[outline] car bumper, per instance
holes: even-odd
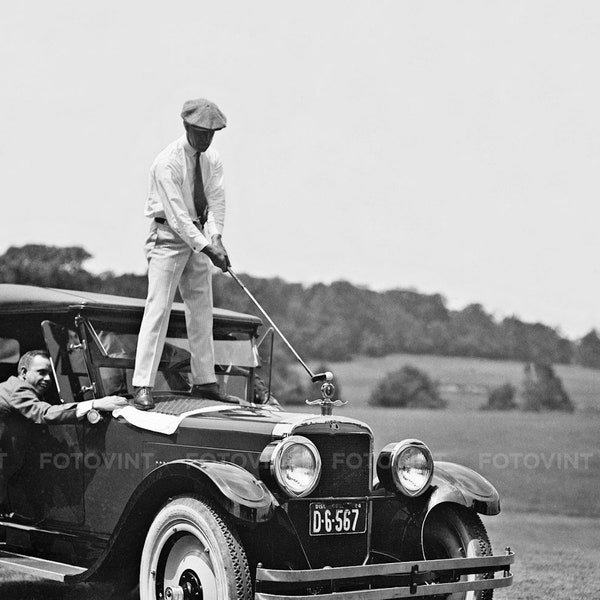
[[[278,570],[257,567],[255,600],[282,600],[287,599],[326,600],[382,600],[408,597],[415,598],[497,588],[511,586],[513,579],[510,566],[514,561],[514,554],[508,548],[505,555],[473,558],[459,558],[410,562],[399,562],[346,567],[340,567],[306,570]],[[503,572],[489,579],[478,579],[475,575],[492,573]]]

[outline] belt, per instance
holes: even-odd
[[[168,222],[166,218],[160,217],[154,217],[154,221],[157,223],[162,224],[168,224]],[[202,227],[202,225],[199,219],[196,219],[192,221],[200,230]]]

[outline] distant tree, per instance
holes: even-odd
[[[449,342],[452,354],[463,356],[478,356],[492,358],[501,358],[504,353],[504,347],[501,331],[491,315],[487,314],[481,304],[470,304],[461,311],[457,311],[452,314],[450,324],[451,338]]]
[[[518,360],[527,361],[531,360],[532,350],[530,347],[530,341],[527,334],[527,324],[523,322],[516,317],[513,316],[504,318],[501,324],[501,327],[506,349],[506,356]]]
[[[577,345],[576,356],[576,362],[582,366],[589,367],[596,369],[600,369],[600,338],[595,329],[593,329],[582,338]]]
[[[306,358],[328,361],[348,360],[355,354],[381,356],[396,352],[500,358],[552,363],[570,363],[574,346],[554,329],[541,324],[524,323],[515,317],[506,318],[500,324],[478,304],[471,304],[461,311],[449,311],[444,298],[440,294],[427,295],[411,290],[395,289],[380,293],[342,280],[328,285],[320,283],[309,286],[286,282],[279,278],[258,278],[242,274],[243,281],[301,354]],[[21,247],[11,247],[0,259],[0,282],[94,291],[144,298],[147,292],[147,275],[130,274],[118,275],[108,272],[97,275],[86,271],[85,263],[92,256],[81,247],[58,247],[32,244]],[[256,315],[264,319],[260,312],[230,276],[219,273],[213,277],[214,305]],[[581,342],[578,352],[585,364],[593,362],[594,338],[586,339]]]
[[[386,407],[403,408],[443,408],[445,403],[439,394],[436,383],[424,372],[413,366],[405,365],[399,370],[389,373],[378,383],[369,400],[370,405]]]
[[[364,333],[358,351],[358,353],[373,357],[378,357],[385,356],[389,351],[385,334],[367,330]]]
[[[304,404],[307,399],[312,399],[310,393],[309,387],[310,381],[307,383],[303,377],[294,369],[288,365],[282,368],[278,368],[273,374],[272,385],[272,393],[282,406],[298,404]]]
[[[490,390],[487,404],[482,406],[481,409],[486,410],[510,410],[519,407],[515,401],[516,390],[515,386],[508,382]]]
[[[91,290],[103,293],[127,296],[139,298],[146,298],[148,281],[146,275],[131,274],[115,275],[111,272],[105,272],[94,278],[91,285]]]
[[[51,287],[78,289],[89,289],[93,276],[85,270],[82,264],[92,257],[87,251],[78,246],[66,247],[61,247],[31,244],[20,247],[10,247],[4,255],[0,256],[0,281],[7,283],[13,283]]]
[[[524,374],[524,378],[520,395],[520,407],[526,411],[539,411],[552,410],[570,412],[574,412],[574,407],[566,391],[563,386],[561,379],[556,375],[551,365],[536,363],[529,363],[525,365]]]
[[[503,319],[501,326],[506,346],[506,358],[518,359],[527,362],[534,362],[540,364],[565,363],[571,362],[572,356],[572,347],[569,341],[562,338],[555,329],[540,323],[524,323],[514,316]]]
[[[449,312],[446,306],[446,300],[439,294],[426,295],[413,290],[397,289],[382,292],[383,297],[395,305],[402,307],[403,311],[423,321],[430,322],[436,321],[445,322],[449,320]]]

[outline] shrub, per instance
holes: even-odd
[[[557,410],[561,411],[570,412],[574,412],[574,407],[566,391],[563,386],[561,379],[555,374],[551,365],[547,365],[535,363],[534,365],[527,364],[525,368],[525,375],[520,396],[520,405],[522,410],[529,411]]]
[[[405,365],[401,369],[387,374],[379,383],[369,399],[369,405],[402,408],[443,408],[445,403],[439,394],[436,383],[424,372],[413,366]]]
[[[593,329],[579,341],[576,354],[576,361],[583,366],[598,369],[600,369],[600,338],[597,332]]]
[[[308,397],[306,387],[301,376],[291,365],[287,364],[273,370],[271,384],[271,391],[273,396],[281,403],[285,405],[294,404],[303,404]]]
[[[518,406],[515,400],[516,392],[516,388],[512,384],[507,382],[490,390],[488,397],[488,403],[480,408],[485,409],[493,410],[509,410],[517,408]]]

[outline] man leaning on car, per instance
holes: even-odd
[[[118,408],[127,406],[127,400],[118,396],[110,396],[92,400],[54,405],[42,400],[50,387],[52,370],[48,353],[44,350],[34,350],[26,353],[19,359],[17,376],[12,376],[6,381],[0,384],[0,450],[2,450],[2,460],[0,464],[0,513],[5,513],[6,487],[8,480],[18,469],[18,457],[19,449],[27,444],[27,440],[14,439],[27,431],[23,426],[29,423],[47,425],[74,423],[81,419],[91,410],[110,412]]]

